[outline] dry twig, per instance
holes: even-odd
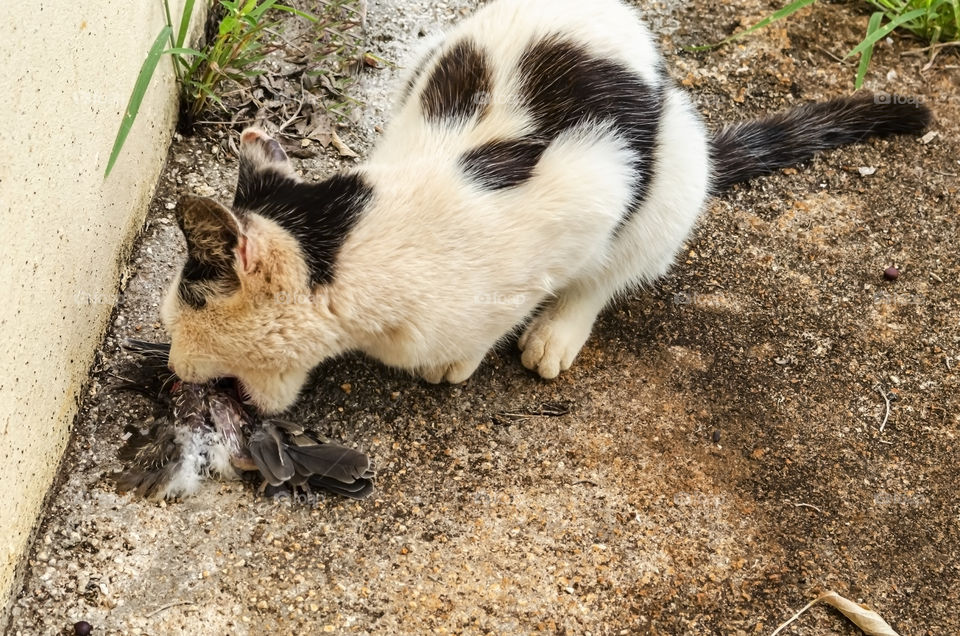
[[[878,385],[877,390],[881,395],[885,402],[885,414],[882,422],[879,429],[880,433],[883,433],[886,425],[889,419],[891,411],[891,403],[888,394],[884,392]]]
[[[820,508],[812,504],[799,502],[791,504],[795,507],[800,507],[809,508],[814,510],[826,516],[830,516]]]
[[[835,607],[868,636],[899,636],[885,620],[874,612],[841,596],[835,592],[831,591],[824,594],[809,603],[776,629],[770,636],[777,636],[804,613],[817,604],[823,602]]]
[[[161,607],[146,615],[146,618],[151,618],[156,615],[171,608],[184,605],[192,605],[196,604],[192,601],[180,601],[176,602],[170,603]]]

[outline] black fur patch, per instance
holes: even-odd
[[[716,195],[737,183],[790,166],[812,157],[820,151],[877,137],[899,134],[919,134],[930,124],[931,116],[929,109],[913,100],[894,95],[859,94],[819,103],[808,104],[762,118],[728,125],[714,135],[710,142],[713,165],[711,188]]]
[[[534,138],[526,138],[517,140],[489,142],[472,150],[460,157],[459,163],[467,176],[486,189],[496,190],[518,186],[532,177],[535,168],[547,147],[547,142]]]
[[[233,208],[239,212],[253,212],[272,220],[291,233],[298,241],[305,255],[314,284],[329,283],[333,278],[336,255],[373,195],[373,189],[359,173],[339,174],[317,184],[299,183],[271,169],[257,171],[251,166],[241,167]]]
[[[530,109],[538,126],[537,137],[551,141],[567,130],[591,122],[610,124],[624,138],[635,156],[633,167],[636,175],[631,213],[644,200],[654,169],[654,152],[662,110],[662,90],[648,85],[635,73],[614,61],[593,57],[582,47],[555,35],[533,44],[521,57],[518,70],[522,79],[521,91],[526,107]]]
[[[463,40],[440,57],[434,65],[431,75],[420,96],[421,106],[426,118],[433,121],[451,120],[465,122],[478,113],[481,119],[489,108],[489,97],[492,86],[490,72],[482,52],[471,40]]]

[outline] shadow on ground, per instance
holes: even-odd
[[[176,197],[189,191],[229,199],[237,166],[214,137],[179,140],[174,146],[93,379],[14,610],[12,633],[52,633],[83,618],[105,633],[394,633],[398,632],[768,634],[797,608],[827,588],[872,606],[905,635],[960,633],[957,476],[960,238],[958,58],[945,55],[925,74],[909,40],[881,45],[867,87],[921,97],[937,112],[939,137],[926,144],[904,138],[845,149],[741,188],[713,203],[671,278],[607,311],[574,369],[556,382],[541,382],[522,369],[512,345],[490,355],[476,377],[463,387],[429,387],[357,356],[327,363],[293,414],[316,430],[369,451],[380,471],[375,499],[360,503],[320,497],[298,502],[265,500],[241,483],[210,484],[195,498],[159,506],[118,494],[110,483],[123,426],[149,413],[142,402],[104,390],[123,360],[117,344],[126,335],[162,340],[156,305],[179,260],[182,244],[169,210]],[[690,88],[712,125],[850,91],[855,68],[835,61],[858,41],[867,19],[856,2],[820,5],[739,45],[692,55],[679,46],[713,41],[771,11],[768,2],[745,0],[732,7],[701,1],[663,3],[650,13],[676,79]],[[433,32],[472,3],[374,2],[370,9],[371,38],[385,58],[403,59],[421,32]],[[360,82],[368,114],[346,140],[359,149],[369,147],[383,118],[393,71],[383,70]],[[831,609],[815,609],[792,629],[791,634],[859,634]],[[570,407],[565,416],[508,416],[550,403]],[[327,175],[337,163],[324,155],[301,165],[310,175]],[[903,270],[895,284],[881,277],[890,264]]]

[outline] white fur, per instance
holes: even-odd
[[[661,82],[653,70],[659,58],[651,38],[633,10],[614,0],[501,0],[488,6],[450,33],[449,43],[470,35],[495,63],[494,104],[481,124],[457,134],[424,123],[415,95],[428,79],[425,72],[415,86],[414,95],[399,112],[364,169],[378,193],[377,204],[368,211],[340,253],[331,297],[349,299],[341,325],[350,335],[349,344],[390,365],[420,371],[429,381],[461,382],[471,375],[488,350],[546,301],[546,305],[521,338],[524,364],[549,379],[568,368],[588,337],[597,314],[615,295],[636,284],[650,282],[664,274],[693,226],[706,198],[709,168],[705,130],[687,98],[669,87],[657,148],[656,174],[645,202],[613,241],[609,238],[620,220],[619,212],[630,197],[629,156],[617,136],[602,129],[573,131],[549,148],[530,183],[511,189],[485,193],[466,179],[456,164],[458,156],[491,139],[520,137],[531,126],[517,98],[516,77],[506,76],[532,38],[557,32],[631,68],[653,86]]]
[[[709,167],[706,132],[687,98],[673,86],[666,86],[653,177],[644,203],[620,226],[634,188],[629,147],[612,127],[597,122],[567,131],[547,149],[530,180],[514,188],[486,191],[464,175],[457,158],[485,142],[522,137],[535,129],[529,113],[524,110],[515,68],[525,48],[533,41],[555,34],[633,70],[650,86],[663,86],[655,44],[634,10],[617,0],[497,0],[455,28],[419,78],[361,171],[375,195],[336,256],[333,282],[311,289],[301,253],[287,232],[254,212],[243,217],[246,250],[235,266],[243,287],[238,296],[212,300],[202,312],[182,308],[174,283],[162,313],[173,338],[171,362],[184,379],[196,382],[218,375],[239,376],[257,406],[266,411],[280,411],[293,403],[311,368],[345,351],[361,350],[388,365],[417,372],[430,382],[467,380],[493,346],[540,310],[519,340],[524,365],[551,379],[570,366],[589,336],[597,314],[621,292],[664,275],[692,228],[707,196]],[[478,124],[453,128],[425,120],[417,97],[430,78],[430,66],[444,51],[468,36],[478,44],[492,70],[492,104]],[[269,168],[261,133],[241,135],[246,157]],[[278,292],[309,297],[309,302],[278,304],[263,301]]]

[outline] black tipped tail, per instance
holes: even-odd
[[[931,121],[931,111],[916,99],[886,94],[859,94],[825,102],[808,104],[763,118],[728,125],[716,133],[711,141],[711,153],[713,165],[712,190],[715,194],[723,192],[733,185],[795,164],[810,158],[820,151],[863,141],[871,137],[882,137],[899,134],[918,134],[924,131]]]

